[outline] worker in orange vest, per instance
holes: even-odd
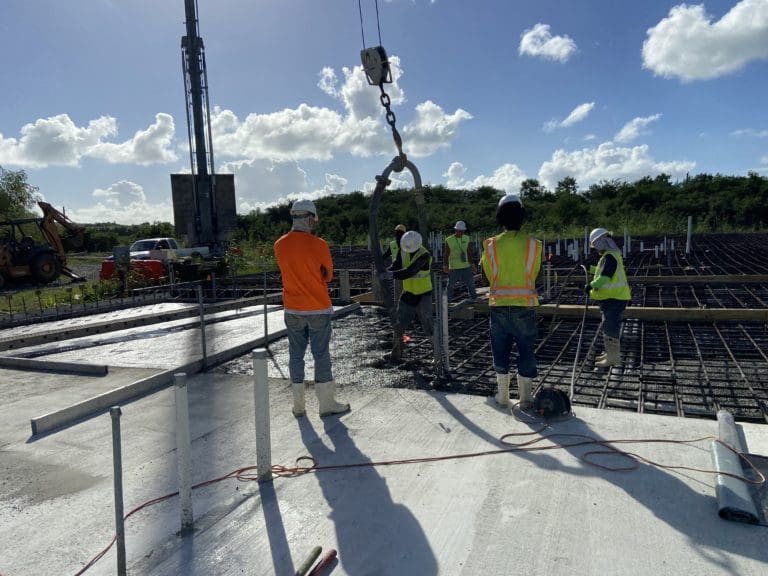
[[[510,356],[513,343],[517,345],[517,380],[520,408],[525,409],[533,406],[532,385],[537,373],[535,346],[537,332],[535,308],[539,304],[536,286],[536,280],[540,271],[542,255],[542,242],[519,231],[526,216],[522,201],[517,195],[507,194],[499,202],[496,213],[496,222],[504,228],[504,232],[485,241],[481,263],[484,274],[489,282],[490,328],[491,348],[497,383],[496,403],[504,407],[509,406]]]
[[[315,390],[318,400],[320,417],[350,411],[349,404],[336,402],[335,397],[336,384],[333,378],[329,347],[333,309],[327,286],[333,278],[333,264],[329,247],[324,240],[311,233],[318,220],[315,204],[309,200],[297,200],[291,207],[292,226],[291,231],[279,238],[274,245],[276,259],[281,273],[283,288],[284,319],[287,330],[289,346],[289,370],[292,386],[294,415],[298,417],[305,415],[304,356],[309,343],[314,361]]]

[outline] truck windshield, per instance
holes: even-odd
[[[130,251],[133,252],[144,251],[148,251],[154,249],[157,241],[153,240],[141,240],[133,243],[130,247]]]

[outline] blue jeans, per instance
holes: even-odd
[[[476,294],[473,274],[471,266],[466,268],[450,270],[447,288],[447,296],[450,301],[453,296],[454,289],[457,283],[463,283],[467,288],[469,299],[473,300],[476,299]]]
[[[603,325],[602,329],[605,336],[607,336],[618,339],[620,335],[620,325],[624,309],[625,309],[628,302],[624,300],[608,299],[598,301],[602,316]]]
[[[490,328],[491,346],[494,368],[497,373],[506,374],[510,372],[510,356],[513,344],[517,345],[518,356],[517,365],[517,373],[522,376],[533,379],[537,374],[537,364],[535,356],[535,345],[537,334],[536,318],[534,309],[525,307],[505,306],[491,306],[490,311]]]
[[[285,312],[284,319],[288,334],[289,350],[289,372],[292,383],[303,383],[305,374],[305,368],[304,356],[309,342],[314,362],[314,369],[315,383],[324,383],[333,380],[329,347],[331,331],[331,314],[301,315]]]

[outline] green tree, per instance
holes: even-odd
[[[24,170],[15,171],[7,170],[0,166],[0,219],[4,220],[29,217],[34,215],[29,211],[34,207],[39,197],[38,188],[32,185],[27,182],[27,176]]]

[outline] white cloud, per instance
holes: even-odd
[[[81,223],[114,222],[122,224],[139,224],[145,222],[173,222],[172,205],[168,202],[153,204],[149,203],[142,187],[134,182],[124,180],[113,184],[108,189],[95,189],[92,195],[96,200],[96,204],[88,208],[70,209],[66,213],[73,221]]]
[[[751,128],[745,129],[739,129],[732,132],[730,136],[739,137],[767,138],[768,138],[768,130],[758,130]]]
[[[510,193],[514,193],[519,191],[521,183],[528,178],[526,175],[517,165],[509,163],[504,164],[497,168],[491,176],[482,175],[470,180],[465,180],[466,168],[459,162],[453,162],[442,176],[446,178],[446,187],[454,189],[476,189],[483,186],[489,186]]]
[[[404,137],[406,141],[404,148],[409,155],[416,157],[429,156],[439,149],[449,147],[451,142],[454,138],[458,127],[461,122],[472,118],[471,114],[460,108],[452,114],[446,114],[440,106],[429,100],[416,106],[416,119],[403,128]]]
[[[587,142],[590,141],[597,139],[597,137],[595,134],[589,133],[591,134],[588,134],[583,137],[583,141]]]
[[[615,135],[614,140],[621,143],[629,142],[641,136],[644,132],[644,128],[650,124],[660,119],[662,115],[658,113],[654,115],[645,117],[637,117],[624,125],[619,132]]]
[[[586,148],[570,152],[560,149],[554,152],[550,160],[543,163],[539,171],[538,177],[541,183],[550,189],[554,189],[559,181],[568,176],[575,178],[580,188],[585,188],[602,180],[621,179],[619,180],[635,181],[643,177],[666,173],[673,177],[682,177],[695,168],[696,162],[681,160],[665,162],[657,161],[651,156],[647,144],[633,147],[618,147],[609,141],[594,148]]]
[[[334,140],[342,125],[342,117],[333,110],[301,104],[297,109],[288,109],[268,114],[250,114],[243,121],[239,121],[232,111],[215,108],[212,114],[212,133],[214,137],[213,147],[219,157],[256,159],[271,158],[278,160],[295,160],[299,159],[328,160],[333,157]]]
[[[156,114],[156,122],[144,131],[137,132],[131,140],[116,144],[105,141],[118,134],[116,118],[105,116],[89,121],[87,127],[77,127],[67,114],[37,120],[21,127],[21,139],[0,137],[0,164],[18,166],[24,168],[43,168],[54,165],[78,166],[83,158],[97,158],[106,160],[111,163],[133,163],[145,165],[175,161],[178,157],[170,148],[175,132],[173,120],[169,114]]]
[[[338,153],[347,153],[355,156],[392,155],[395,150],[390,128],[384,121],[385,111],[379,100],[380,90],[367,84],[361,65],[352,69],[343,68],[343,83],[332,68],[325,67],[321,72],[318,86],[324,93],[339,101],[344,109],[343,113],[327,108],[301,104],[297,109],[287,109],[269,114],[251,114],[241,121],[232,111],[215,108],[212,114],[212,132],[214,136],[214,148],[219,156],[236,159],[313,160],[323,161],[331,159]],[[460,123],[471,118],[470,114],[460,109],[449,115],[430,100],[415,106],[416,117],[410,124],[397,126],[402,135],[408,134],[404,148],[406,153],[415,157],[428,155],[441,148],[449,146]],[[397,81],[402,75],[398,57],[390,56],[393,83],[385,86],[394,113],[396,106],[405,103],[405,96]]]
[[[550,26],[542,23],[538,23],[531,29],[525,30],[521,35],[521,39],[518,50],[519,54],[542,58],[559,62],[564,63],[578,50],[576,44],[569,36],[552,36],[550,32]]]
[[[347,179],[335,174],[325,174],[325,185],[313,189],[305,171],[293,160],[280,161],[269,159],[257,159],[248,161],[229,162],[222,166],[221,171],[234,173],[235,177],[236,200],[238,213],[246,213],[258,209],[263,210],[270,206],[303,198],[312,199],[346,193]]]
[[[132,139],[119,144],[104,142],[100,142],[94,145],[89,152],[90,157],[103,159],[110,163],[120,163],[146,165],[168,163],[177,161],[179,157],[172,149],[173,141],[175,134],[175,124],[172,116],[164,113],[158,113],[155,117],[155,122],[145,130],[137,131]]]
[[[561,124],[564,128],[573,125],[584,120],[589,114],[594,107],[594,102],[590,102],[578,105]]]
[[[685,82],[717,78],[740,70],[751,61],[768,58],[768,0],[741,0],[719,20],[713,23],[711,16],[706,14],[704,5],[694,5],[680,4],[670,9],[668,16],[647,31],[647,38],[642,47],[643,66],[657,75],[668,78],[678,78]]]
[[[583,103],[575,107],[563,121],[555,119],[546,122],[543,128],[544,132],[551,132],[559,128],[569,127],[586,119],[594,107],[595,103],[593,102]]]
[[[459,162],[453,162],[442,176],[446,179],[446,186],[449,188],[457,188],[461,186],[464,181],[464,176],[467,171],[463,164]]]

